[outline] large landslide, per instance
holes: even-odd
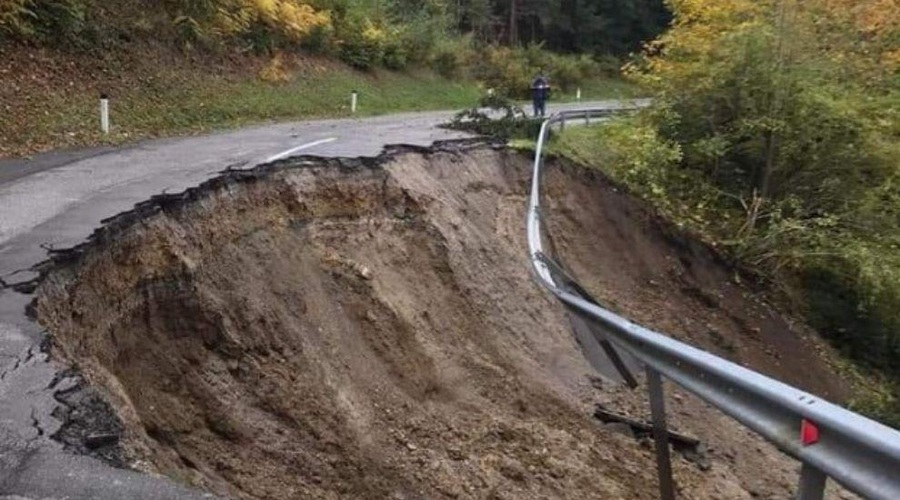
[[[53,356],[72,364],[110,406],[116,425],[92,429],[90,423],[111,417],[75,418],[86,412],[60,394],[67,407],[61,439],[74,449],[114,448],[110,454],[133,468],[165,474],[225,496],[252,498],[656,498],[653,450],[620,427],[601,425],[591,417],[595,403],[639,419],[647,418],[643,397],[596,376],[582,356],[562,308],[531,280],[524,242],[524,210],[530,163],[525,155],[483,145],[460,143],[427,150],[399,148],[372,160],[293,159],[243,172],[230,172],[182,195],[158,197],[110,221],[86,244],[51,262],[37,293],[36,314],[52,335]],[[546,178],[549,227],[566,264],[609,306],[644,323],[837,401],[846,390],[825,361],[818,337],[790,323],[732,280],[732,273],[705,248],[672,231],[596,173],[568,165],[554,165]],[[673,426],[708,443],[708,458],[697,463],[675,457],[676,480],[683,498],[787,497],[796,477],[794,464],[728,419],[680,391],[668,391]]]

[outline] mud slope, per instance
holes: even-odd
[[[459,145],[436,151],[399,150],[372,161],[296,159],[244,173],[229,174],[182,196],[155,199],[112,221],[77,252],[63,257],[48,271],[37,293],[37,316],[53,335],[53,355],[77,365],[82,375],[104,393],[124,425],[121,446],[132,467],[166,474],[226,496],[253,498],[655,498],[655,476],[650,448],[590,419],[595,402],[643,417],[642,396],[594,380],[570,333],[562,310],[531,281],[524,247],[523,222],[528,158],[492,148]],[[553,231],[568,263],[597,295],[636,318],[837,399],[844,390],[818,356],[818,342],[744,294],[702,249],[664,237],[649,216],[598,176],[572,167],[554,168],[547,178]],[[675,425],[712,442],[710,471],[677,457],[677,479],[685,498],[785,497],[794,479],[791,463],[723,417],[676,392],[670,400]]]

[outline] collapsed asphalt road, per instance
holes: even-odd
[[[531,158],[479,140],[389,148],[377,157],[329,158],[322,155],[373,155],[384,141],[425,143],[458,135],[434,128],[438,113],[265,128],[196,139],[152,142],[133,149],[40,157],[33,165],[0,164],[8,183],[0,185],[0,206],[15,216],[0,220],[0,257],[4,268],[0,290],[0,494],[13,498],[201,498],[205,494],[186,490],[161,476],[224,496],[243,498],[557,498],[656,498],[652,452],[628,429],[600,425],[590,417],[598,404],[637,419],[646,418],[645,397],[601,376],[588,363],[560,307],[535,286],[527,269],[522,222]],[[591,295],[636,321],[827,398],[840,401],[847,391],[819,337],[767,305],[764,298],[730,279],[734,272],[708,248],[678,231],[594,170],[558,161],[546,179],[547,222],[555,244]],[[797,465],[734,421],[676,390],[667,392],[672,427],[709,444],[708,456],[676,456],[672,466],[683,498],[792,497]],[[231,169],[216,176],[214,155],[231,150]],[[259,147],[252,137],[269,139],[266,130],[284,135],[275,149]],[[53,334],[47,337],[24,315],[26,310]]]
[[[90,393],[82,390],[79,379],[49,359],[43,348],[44,332],[25,316],[36,274],[32,267],[48,258],[46,253],[80,244],[101,222],[156,194],[178,192],[209,179],[226,168],[248,168],[295,154],[315,154],[321,156],[373,156],[389,143],[428,145],[435,141],[463,137],[461,133],[436,128],[452,115],[446,112],[406,114],[359,120],[334,120],[266,126],[195,138],[154,141],[123,149],[41,156],[31,160],[0,162],[0,312],[0,494],[30,498],[184,498],[208,496],[186,490],[168,480],[113,468],[98,460],[69,453],[51,437],[59,431],[68,393],[90,398]],[[108,437],[102,434],[93,437],[100,448]]]

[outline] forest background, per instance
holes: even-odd
[[[360,111],[365,114],[414,109],[446,109],[472,106],[488,87],[515,97],[526,97],[530,81],[541,66],[548,71],[560,100],[582,86],[585,98],[628,96],[632,89],[618,78],[622,59],[661,32],[671,19],[662,0],[566,0],[559,2],[525,0],[0,0],[0,111],[0,156],[18,156],[55,147],[129,141],[142,137],[200,131],[266,120],[347,115],[350,90],[360,90]],[[96,131],[96,98],[101,92],[113,98],[113,134],[105,138]]]

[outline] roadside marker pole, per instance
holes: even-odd
[[[105,93],[100,95],[100,113],[101,129],[104,134],[108,134],[110,126],[109,121],[109,101],[108,97]]]
[[[576,92],[576,100],[579,101],[580,101],[582,97],[581,92],[580,86]]]
[[[351,94],[351,113],[356,113],[357,109],[358,97],[358,92],[354,89]]]

